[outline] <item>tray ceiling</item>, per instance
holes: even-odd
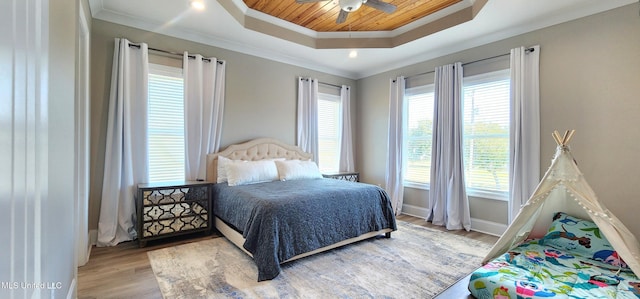
[[[294,0],[273,1],[259,0],[243,0],[247,7],[252,9],[315,31],[322,32],[365,31],[387,31],[394,30],[462,1],[463,0],[382,0],[397,7],[394,13],[389,14],[365,5],[350,13],[344,23],[336,24],[336,20],[341,9],[337,0],[332,0],[309,3],[298,3]]]

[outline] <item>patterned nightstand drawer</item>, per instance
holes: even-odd
[[[173,182],[146,184],[139,184],[136,201],[138,220],[138,238],[140,247],[146,246],[146,241],[172,236],[202,231],[209,233],[211,229],[211,213],[212,203],[210,187],[211,183],[196,181],[185,181],[183,182]]]
[[[327,174],[323,174],[323,177],[349,181],[355,182],[359,182],[359,173],[357,172],[340,172],[342,173]]]

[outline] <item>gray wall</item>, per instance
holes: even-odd
[[[104,164],[104,154],[111,70],[114,42],[115,37],[124,37],[133,42],[145,42],[151,47],[181,53],[185,51],[202,54],[206,57],[214,57],[226,61],[226,97],[223,128],[221,144],[223,148],[227,145],[258,137],[267,137],[276,138],[291,144],[295,144],[296,134],[295,128],[296,118],[297,76],[315,77],[321,82],[339,85],[345,84],[355,87],[356,81],[295,66],[268,60],[227,50],[149,32],[98,20],[93,20],[92,29],[92,60],[91,156],[91,187],[89,225],[90,229],[96,229],[99,216],[100,202]],[[351,97],[354,102],[357,98],[356,89],[352,88]],[[356,113],[354,108],[353,117]]]
[[[389,80],[399,75],[410,76],[432,70],[437,66],[458,61],[465,63],[509,52],[510,48],[540,44],[541,154],[541,173],[545,172],[555,151],[555,143],[551,137],[553,130],[577,129],[576,135],[570,145],[584,175],[601,200],[636,236],[640,236],[640,219],[634,214],[639,202],[636,187],[640,181],[640,171],[637,160],[640,150],[640,101],[637,95],[637,86],[640,81],[640,19],[637,3],[617,9],[550,27],[421,63],[372,76],[359,80],[357,87],[359,94],[357,110],[357,141],[359,148],[357,159],[363,181],[378,184],[384,184],[388,111]],[[507,202],[486,199],[470,198],[471,218],[502,224],[507,224]],[[428,193],[423,190],[405,188],[405,204],[423,208],[427,206]]]
[[[78,10],[76,0],[49,0],[49,30],[48,139],[48,173],[42,180],[48,180],[48,197],[42,198],[42,249],[42,281],[60,282],[61,288],[43,291],[43,297],[64,297],[75,295],[74,281],[77,277],[75,248],[77,235],[76,220],[77,215],[75,199],[73,195],[75,184],[75,152],[74,148],[75,132],[76,49]]]

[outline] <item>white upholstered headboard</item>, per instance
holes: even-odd
[[[312,159],[312,154],[305,152],[297,146],[287,144],[275,139],[269,138],[258,138],[243,143],[235,144],[229,146],[225,149],[216,153],[211,153],[207,155],[207,163],[206,180],[212,182],[217,182],[217,157],[222,156],[234,160],[254,161],[258,160],[278,158],[284,158],[288,160],[292,160],[296,159],[303,160],[308,160]]]

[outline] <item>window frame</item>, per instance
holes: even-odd
[[[403,152],[403,159],[402,164],[406,166],[402,168],[403,174],[403,186],[413,188],[415,189],[430,190],[430,182],[425,182],[427,183],[412,181],[408,181],[406,177],[406,173],[408,168],[407,152],[409,139],[407,138],[408,134],[408,108],[409,110],[408,103],[408,97],[423,94],[434,94],[435,90],[435,83],[430,84],[422,85],[406,88],[403,102],[403,123],[402,127],[403,133],[403,144],[402,148]],[[429,173],[431,170],[429,167]]]
[[[340,170],[340,151],[342,120],[343,119],[342,114],[343,113],[342,108],[341,97],[342,96],[327,92],[318,92],[318,151],[318,159],[317,163],[319,168],[321,172],[326,173],[338,173]],[[338,107],[337,114],[337,121],[335,125],[336,129],[336,139],[335,141],[337,145],[336,153],[337,161],[333,166],[336,168],[322,168],[322,159],[320,155],[320,144],[322,139],[320,135],[320,128],[321,124],[320,111],[319,104],[320,106],[320,101],[328,101],[336,103]]]
[[[510,69],[502,69],[493,71],[481,73],[466,77],[463,78],[463,90],[462,94],[464,95],[464,88],[470,85],[470,81],[474,85],[492,82],[505,79],[510,80]],[[509,201],[509,186],[507,181],[507,191],[498,191],[466,186],[466,192],[468,196],[478,197],[503,201]],[[509,127],[512,127],[511,120],[509,118]],[[467,183],[467,175],[465,172],[465,183]],[[510,155],[510,149],[507,148],[508,153],[506,154]],[[510,165],[507,165],[508,169],[510,169]],[[464,138],[464,130],[463,132],[463,140]],[[463,99],[463,106],[464,104],[464,97]],[[510,138],[509,134],[507,138]],[[508,103],[509,107],[510,103]],[[510,143],[510,139],[508,143]]]
[[[403,137],[403,161],[403,172],[406,172],[408,167],[407,158],[407,147],[408,138],[406,137],[408,132],[408,116],[407,112],[408,106],[408,102],[407,98],[410,96],[425,93],[434,92],[435,84],[432,83],[428,84],[423,84],[406,88],[405,93],[403,112]],[[491,82],[499,79],[510,78],[510,71],[507,67],[495,70],[475,74],[463,78],[463,95],[464,93],[464,89],[468,84],[470,80],[476,84],[482,81],[487,82]],[[497,191],[464,186],[468,196],[505,201],[509,201],[509,191]],[[407,181],[406,176],[403,175],[403,186],[416,189],[430,190],[430,183],[426,183]],[[511,127],[511,118],[509,121]]]
[[[148,179],[149,183],[163,182],[168,181],[185,180],[186,176],[186,166],[184,162],[185,160],[186,146],[184,126],[184,111],[183,109],[182,128],[183,128],[182,135],[183,139],[182,143],[183,147],[182,154],[182,177],[178,179],[178,177],[166,179],[152,179],[151,166],[151,143],[151,128],[149,118],[147,121],[147,133],[148,151],[147,162],[149,173],[148,172],[149,178]],[[155,63],[149,63],[149,76],[148,80],[150,80],[152,76],[161,76],[179,78],[182,82],[182,98],[183,102],[182,107],[184,107],[184,73],[183,69],[184,68]],[[151,115],[150,110],[148,112],[148,119]],[[148,105],[147,109],[151,109],[151,105]],[[149,92],[149,97],[152,95]],[[149,103],[151,102],[148,98]]]

